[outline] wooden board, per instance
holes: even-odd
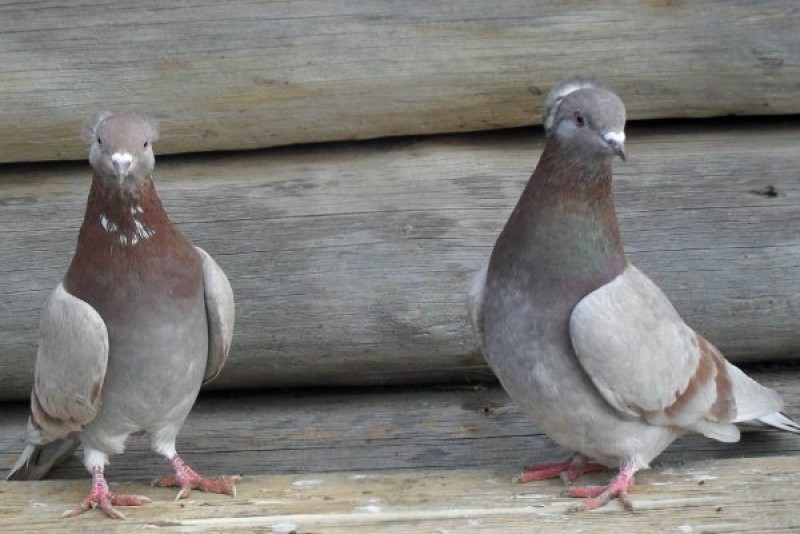
[[[104,532],[260,532],[278,534],[329,534],[361,532],[380,534],[433,533],[507,533],[511,534],[580,532],[589,533],[628,532],[632,533],[673,532],[737,533],[754,532],[795,532],[800,526],[796,512],[800,481],[800,458],[792,456],[766,458],[691,462],[640,475],[632,495],[636,513],[625,512],[614,502],[605,509],[588,513],[565,513],[575,502],[563,496],[563,486],[555,480],[517,486],[496,469],[456,469],[452,471],[393,472],[311,475],[260,475],[240,481],[237,498],[193,493],[188,502],[175,503],[172,490],[127,482],[113,485],[115,491],[148,494],[154,502],[139,508],[118,508],[129,517],[123,522],[105,518],[100,511],[91,511],[73,519],[59,519],[60,514],[85,498],[89,484],[75,481],[49,481],[34,483],[10,483],[0,497],[0,525],[6,532],[49,532],[80,533],[99,528]],[[590,483],[605,483],[604,474],[585,477]]]
[[[746,532],[755,530],[800,528],[795,504],[800,496],[800,437],[776,432],[746,432],[739,444],[723,444],[696,435],[679,440],[661,456],[650,471],[641,472],[631,495],[638,512],[629,515],[616,504],[587,515],[564,515],[571,501],[563,497],[561,482],[546,481],[523,485],[511,484],[511,478],[524,464],[562,459],[567,454],[538,432],[501,390],[495,387],[406,389],[220,394],[202,395],[181,433],[177,449],[200,473],[244,473],[236,498],[194,492],[188,502],[173,503],[174,490],[149,487],[146,481],[168,472],[167,464],[150,452],[144,439],[133,439],[124,455],[113,457],[107,473],[113,490],[146,494],[155,502],[139,509],[124,509],[129,518],[125,525],[104,519],[97,511],[65,522],[58,518],[62,511],[76,504],[88,490],[88,478],[76,457],[45,482],[0,483],[0,528],[15,532],[75,532],[88,528],[187,531],[255,530],[263,532],[329,533],[346,532],[529,532],[533,525],[540,532],[616,532]],[[783,395],[789,416],[800,416],[800,368],[794,366],[747,371]],[[3,467],[9,467],[20,448],[27,408],[20,403],[0,409],[0,455]],[[601,473],[583,478],[588,483],[602,483],[608,475]]]
[[[633,118],[700,117],[740,114],[800,113],[799,13],[794,0],[715,2],[638,1],[579,3],[520,0],[489,3],[481,0],[429,1],[360,0],[271,2],[190,0],[174,3],[151,0],[139,2],[69,2],[40,1],[0,4],[0,162],[83,158],[85,150],[76,136],[80,125],[96,108],[140,110],[162,119],[164,135],[158,146],[161,153],[239,149],[299,143],[412,134],[481,130],[539,123],[544,94],[560,79],[577,74],[597,76],[619,90]]]
[[[269,387],[458,381],[489,376],[466,319],[465,294],[472,273],[482,267],[540,152],[540,132],[517,131],[320,146],[212,156],[162,158],[156,169],[158,185],[167,210],[194,243],[208,250],[229,274],[237,299],[237,324],[231,359],[213,387]],[[616,195],[623,233],[632,260],[663,287],[687,321],[736,361],[796,357],[800,354],[800,331],[796,326],[800,303],[800,189],[797,121],[761,121],[750,124],[651,126],[629,128],[629,162],[616,164]],[[84,208],[89,180],[86,163],[0,167],[0,277],[0,399],[27,399],[32,380],[38,319],[42,303],[67,269]]]

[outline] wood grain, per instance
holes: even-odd
[[[483,265],[539,154],[541,133],[530,130],[277,149],[249,153],[162,158],[156,168],[157,185],[168,212],[193,241],[213,255],[230,276],[237,299],[237,323],[231,358],[213,387],[277,387],[311,385],[363,385],[458,381],[489,376],[466,320],[465,293],[471,275]],[[738,123],[637,126],[628,129],[630,161],[616,164],[615,192],[625,241],[632,260],[659,283],[688,322],[736,361],[797,357],[800,352],[800,239],[799,126],[794,119]],[[0,399],[26,399],[32,382],[38,317],[43,302],[66,270],[83,213],[89,180],[85,163],[0,167],[0,277]]]
[[[282,474],[473,468],[500,468],[507,478],[531,462],[557,461],[569,454],[544,436],[497,385],[490,384],[473,386],[373,388],[226,392],[202,393],[180,433],[176,449],[196,470],[209,473]],[[657,459],[656,465],[712,459],[800,454],[800,437],[780,432],[745,432],[740,443],[725,444],[695,434],[678,440]],[[125,454],[114,456],[106,472],[111,480],[149,479],[168,473],[169,467],[165,460],[150,450],[150,442],[136,435],[129,440]],[[23,446],[23,438],[29,410],[28,403],[4,403],[0,408],[0,471],[11,467]],[[776,363],[762,369],[745,369],[754,379],[782,394],[788,415],[800,420],[800,367]],[[87,479],[80,454],[52,472],[52,479]]]
[[[160,153],[241,149],[310,142],[489,129],[538,124],[545,93],[560,79],[576,74],[596,76],[618,89],[632,118],[697,117],[748,114],[800,113],[800,14],[794,0],[714,2],[638,1],[580,3],[519,0],[489,3],[479,0],[442,2],[381,0],[295,1],[256,2],[233,0],[222,3],[202,0],[121,2],[96,0],[81,2],[34,1],[0,3],[0,162],[81,159],[86,152],[76,136],[81,123],[98,108],[139,110],[161,119],[164,132]]]
[[[638,513],[624,513],[617,504],[587,515],[564,515],[571,502],[562,496],[563,486],[555,480],[519,485],[510,483],[513,474],[528,463],[562,459],[567,454],[538,432],[499,387],[272,392],[215,393],[202,395],[179,437],[178,450],[194,468],[206,474],[244,473],[237,498],[193,492],[188,502],[174,503],[174,490],[149,487],[146,482],[168,471],[167,463],[150,451],[144,438],[132,439],[125,454],[112,458],[108,473],[112,489],[149,495],[154,502],[140,509],[126,508],[129,519],[123,524],[104,519],[97,511],[67,522],[59,519],[60,513],[82,499],[88,490],[88,476],[77,458],[52,474],[53,481],[0,484],[0,527],[9,532],[75,532],[89,528],[188,531],[341,532],[529,532],[532,524],[541,532],[615,532],[690,532],[678,528],[688,524],[697,532],[740,532],[800,528],[795,505],[800,493],[800,437],[776,432],[748,432],[738,444],[724,444],[699,436],[685,437],[671,446],[649,470],[641,473],[631,494]],[[774,366],[747,371],[762,383],[778,390],[787,402],[786,413],[800,416],[800,367]],[[0,459],[8,468],[21,447],[27,407],[23,403],[4,406],[0,413]],[[601,473],[583,478],[588,483],[602,483],[609,475]]]
[[[172,490],[149,487],[145,482],[113,484],[116,492],[148,494],[154,502],[138,508],[120,507],[129,519],[115,522],[95,510],[65,521],[59,515],[86,497],[88,484],[75,481],[14,482],[0,496],[0,523],[8,532],[31,533],[51,532],[80,533],[100,528],[104,532],[261,532],[279,534],[349,534],[353,532],[388,534],[460,532],[526,534],[533,530],[544,533],[582,532],[587,533],[627,532],[648,534],[654,532],[699,532],[710,533],[795,532],[800,526],[796,508],[800,478],[800,460],[794,456],[691,463],[639,475],[632,497],[636,513],[624,512],[615,502],[600,511],[578,514],[565,513],[574,502],[563,496],[563,485],[554,480],[522,486],[513,484],[495,469],[457,469],[452,471],[390,472],[312,475],[264,475],[246,478],[238,484],[238,497],[193,493],[188,502],[175,503]],[[592,484],[606,481],[602,474],[585,477]]]

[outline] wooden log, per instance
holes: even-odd
[[[464,295],[472,273],[482,267],[540,152],[541,133],[520,130],[411,140],[403,139],[211,156],[163,158],[157,164],[158,187],[168,211],[194,243],[207,249],[228,272],[237,297],[237,326],[231,358],[214,388],[437,382],[489,377],[466,320]],[[624,238],[633,261],[661,285],[688,322],[736,361],[796,357],[800,351],[800,331],[797,327],[800,279],[800,185],[795,177],[800,160],[796,142],[800,129],[796,121],[770,121],[740,124],[629,127],[629,162],[616,164],[616,196]],[[0,399],[26,399],[32,380],[38,317],[43,301],[65,272],[83,213],[89,178],[86,164],[51,164],[0,168],[0,249],[5,252],[0,272]]]
[[[538,430],[497,384],[465,386],[342,389],[330,391],[286,391],[204,392],[200,397],[180,433],[177,446],[181,456],[198,471],[218,474],[243,472],[248,475],[278,473],[369,472],[387,470],[411,470],[473,468],[501,468],[507,479],[530,462],[558,461],[569,455]],[[657,460],[657,464],[770,455],[793,455],[800,458],[800,437],[781,432],[745,432],[740,443],[726,444],[693,434],[676,441]],[[149,440],[141,436],[132,436],[123,455],[114,456],[106,472],[111,480],[151,479],[170,471],[164,459],[151,451]],[[29,410],[28,403],[7,403],[0,405],[0,473],[12,466],[23,445],[23,438]],[[778,392],[786,402],[785,413],[800,420],[800,368],[783,363],[746,370],[754,379]],[[87,479],[80,453],[48,475],[53,479]]]
[[[204,531],[327,532],[529,532],[533,523],[540,532],[619,532],[688,532],[686,524],[698,532],[744,532],[797,527],[796,503],[800,478],[800,438],[779,432],[747,432],[740,443],[724,444],[699,436],[683,438],[670,447],[649,470],[639,474],[631,496],[638,513],[623,512],[615,502],[599,513],[564,515],[571,501],[563,497],[563,483],[553,480],[521,485],[511,483],[512,475],[528,463],[563,459],[567,454],[537,431],[500,388],[467,388],[441,389],[410,388],[374,391],[258,392],[202,395],[188,419],[177,444],[182,455],[195,469],[206,474],[242,472],[237,499],[194,491],[187,502],[174,503],[174,490],[148,487],[148,481],[169,471],[166,462],[149,451],[146,439],[132,439],[125,454],[113,457],[107,472],[113,490],[148,495],[154,502],[140,508],[124,508],[129,518],[124,524],[107,520],[95,511],[65,522],[59,514],[85,497],[90,482],[77,457],[51,475],[52,481],[0,483],[0,526],[7,532],[76,532],[88,528],[180,531]],[[20,447],[28,407],[18,404],[0,409],[0,466],[9,467]],[[760,382],[776,389],[785,397],[788,415],[800,416],[800,370],[796,367],[779,367],[766,370],[747,370]],[[601,473],[581,477],[585,483],[605,482],[609,474]]]
[[[488,129],[537,124],[547,89],[565,76],[590,73],[613,85],[624,98],[632,118],[700,117],[736,114],[800,113],[800,65],[795,59],[800,48],[800,15],[793,0],[719,2],[603,1],[587,6],[541,0],[429,2],[423,1],[256,2],[233,0],[222,3],[188,0],[177,4],[152,1],[120,3],[40,1],[0,5],[0,162],[82,158],[85,152],[76,135],[79,126],[96,108],[137,109],[163,119],[164,133],[160,153],[241,149],[298,143]]]

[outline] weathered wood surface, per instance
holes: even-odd
[[[158,186],[168,212],[195,243],[209,251],[228,272],[237,298],[237,325],[231,358],[214,388],[438,382],[489,376],[465,317],[465,292],[472,274],[486,262],[492,245],[537,160],[541,146],[539,131],[518,131],[282,149],[212,156],[164,158],[157,164]],[[616,196],[625,242],[633,260],[660,284],[687,320],[735,361],[797,357],[800,352],[800,237],[799,124],[795,120],[711,125],[635,126],[629,129],[629,162],[616,164]],[[86,163],[0,167],[0,278],[0,399],[26,399],[32,380],[39,312],[45,299],[67,268],[83,213],[89,180]]]
[[[66,522],[57,517],[80,500],[88,489],[88,478],[77,458],[54,473],[51,481],[0,484],[0,530],[46,532],[58,529],[70,532],[101,526],[105,529],[160,529],[170,531],[255,529],[266,532],[316,532],[531,532],[615,532],[692,532],[678,527],[689,525],[697,532],[744,532],[772,528],[800,528],[796,502],[800,495],[800,437],[774,432],[747,432],[739,444],[723,444],[698,436],[681,439],[666,451],[651,470],[639,475],[632,496],[639,513],[627,514],[615,504],[590,515],[563,515],[571,500],[561,497],[562,485],[554,480],[519,486],[510,482],[513,474],[529,462],[562,459],[567,453],[542,436],[497,387],[352,391],[207,394],[201,397],[179,436],[178,450],[197,469],[208,474],[243,472],[237,499],[194,492],[187,503],[173,503],[173,490],[148,487],[147,481],[168,471],[164,461],[148,450],[144,439],[132,439],[127,452],[112,459],[108,474],[113,488],[148,495],[155,502],[140,509],[124,509],[130,518],[123,526],[92,513]],[[800,416],[800,367],[774,366],[748,373],[783,394],[789,415]],[[0,448],[3,467],[9,467],[20,447],[27,407],[15,403],[0,410]],[[601,482],[607,475],[599,474],[583,480]]]
[[[511,477],[514,471],[533,461],[555,461],[568,454],[540,433],[500,388],[492,384],[476,386],[372,389],[336,389],[328,391],[210,392],[200,396],[178,438],[178,451],[194,467],[201,472],[259,474],[282,473],[310,473],[472,467],[494,467]],[[747,432],[740,443],[726,444],[695,435],[680,439],[658,459],[668,463],[708,459],[752,457],[767,455],[800,455],[800,437],[778,432]],[[169,468],[164,459],[152,452],[146,439],[133,437],[123,455],[114,457],[106,473],[112,480],[149,479],[168,473]],[[25,402],[0,404],[0,470],[10,468],[23,445],[22,440],[29,408]],[[783,364],[746,371],[761,383],[778,391],[784,398],[787,414],[800,419],[800,366]],[[87,478],[79,456],[53,471],[51,478]]]
[[[270,2],[189,0],[178,3],[151,1],[118,3],[33,1],[0,4],[0,161],[79,159],[85,152],[76,135],[79,126],[96,107],[137,109],[162,119],[164,130],[161,153],[251,148],[297,143],[486,129],[537,124],[544,95],[551,85],[571,74],[594,74],[619,90],[633,118],[721,116],[732,114],[783,114],[800,112],[800,13],[794,0],[716,2],[602,1],[590,5],[539,0],[430,2],[425,0],[401,1]]]
[[[72,480],[9,484],[0,496],[0,526],[5,532],[24,533],[101,531],[105,533],[141,531],[146,532],[258,532],[278,534],[331,534],[361,532],[379,534],[506,533],[511,534],[581,532],[586,533],[624,532],[650,534],[654,532],[707,533],[797,532],[800,528],[796,502],[800,494],[800,458],[793,456],[693,462],[639,475],[633,497],[636,513],[624,512],[616,502],[599,511],[584,514],[564,513],[574,502],[563,496],[563,486],[554,480],[521,486],[511,483],[506,473],[486,468],[412,472],[408,471],[317,475],[263,475],[244,479],[239,485],[237,498],[194,492],[188,502],[175,503],[172,490],[148,487],[144,482],[112,484],[115,490],[126,493],[147,493],[155,502],[139,508],[120,508],[129,518],[123,522],[105,518],[100,511],[90,511],[74,519],[59,519],[60,514],[85,498],[89,485]],[[604,474],[585,477],[591,483],[605,483]]]

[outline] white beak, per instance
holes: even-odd
[[[620,157],[624,162],[626,159],[626,155],[624,143],[626,138],[624,132],[609,132],[604,134],[603,138],[614,154]]]
[[[111,155],[112,165],[117,176],[121,178],[125,176],[128,172],[133,162],[133,158],[131,154],[127,153],[120,153],[118,152]]]

